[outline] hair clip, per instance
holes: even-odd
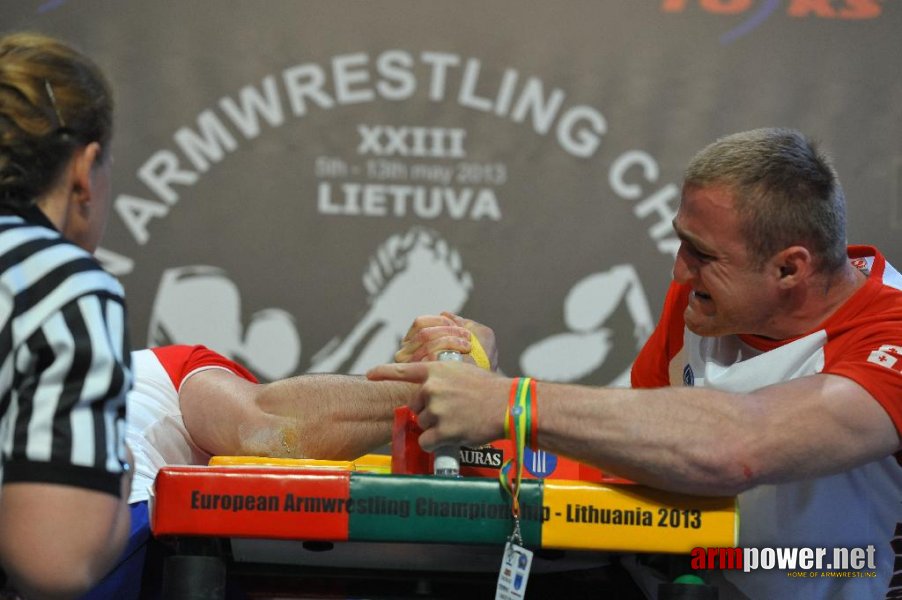
[[[45,79],[44,82],[46,91],[58,120],[59,128],[65,128],[65,123],[63,119],[56,101],[54,92],[49,80]]]

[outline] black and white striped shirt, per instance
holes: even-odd
[[[123,288],[119,282],[105,271],[90,254],[61,237],[39,209],[32,208],[19,213],[0,212],[0,483],[35,482],[65,484],[118,494],[125,458],[124,435],[125,397],[132,384]]]

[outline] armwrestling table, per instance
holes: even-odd
[[[213,460],[210,466],[170,466],[159,470],[151,501],[151,525],[154,536],[174,549],[164,573],[164,595],[169,600],[224,599],[226,574],[268,582],[270,596],[246,592],[249,598],[367,597],[371,598],[492,597],[504,544],[512,530],[510,499],[495,479],[480,477],[443,478],[426,475],[392,475],[379,460],[347,462],[257,460],[251,463]],[[544,579],[564,598],[567,582],[610,563],[611,553],[687,553],[694,547],[735,547],[738,521],[735,498],[685,496],[637,486],[548,479],[524,480],[520,492],[523,544],[536,552],[528,590],[538,593]]]

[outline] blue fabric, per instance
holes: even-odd
[[[139,502],[130,505],[131,519],[130,534],[126,548],[114,568],[105,578],[86,594],[80,600],[137,600],[141,592],[141,585],[148,543],[151,538],[147,502]]]

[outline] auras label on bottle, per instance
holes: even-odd
[[[461,447],[460,452],[460,459],[461,465],[480,467],[494,468],[498,469],[502,466],[503,460],[503,450],[489,446],[485,446],[477,448]]]

